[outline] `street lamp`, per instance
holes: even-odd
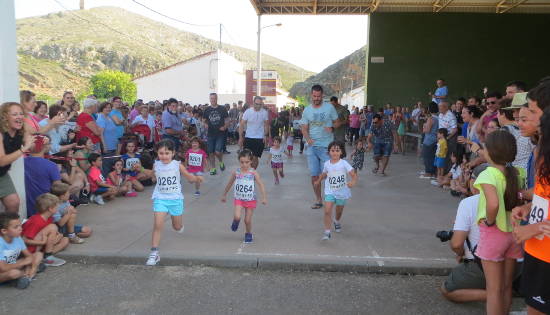
[[[266,28],[275,26],[279,27],[282,26],[282,23],[278,23],[262,27],[261,24],[261,15],[258,15],[258,21],[257,42],[257,96],[261,96],[261,44],[260,46],[261,40],[261,30]]]

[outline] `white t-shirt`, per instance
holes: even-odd
[[[278,150],[272,147],[270,148],[271,160],[274,163],[282,163],[283,161],[284,148],[281,145]]]
[[[341,159],[336,164],[332,164],[330,160],[326,161],[323,168],[323,173],[327,173],[327,177],[325,181],[325,195],[332,195],[338,199],[349,199],[351,196],[351,191],[347,185],[348,179],[348,173],[352,171],[353,167],[345,160]]]
[[[265,134],[264,124],[268,119],[268,112],[263,108],[259,111],[255,111],[254,108],[248,108],[244,113],[242,119],[247,122],[245,133],[246,132],[245,138],[263,139]]]
[[[459,204],[453,230],[465,231],[469,232],[468,236],[472,249],[474,249],[478,243],[480,236],[479,228],[476,220],[477,216],[478,204],[480,196],[479,194],[463,199]],[[464,247],[465,253],[465,258],[470,259],[474,259],[473,255],[468,248],[465,241]]]
[[[451,167],[450,171],[452,176],[452,179],[455,180],[459,178],[462,172],[461,167],[459,164],[458,166],[454,167],[455,166]]]
[[[180,168],[180,161],[174,160],[167,164],[166,164],[165,164],[159,160],[155,161],[153,169],[154,169],[157,180],[155,188],[151,199],[171,200],[184,199],[181,179]]]
[[[293,145],[294,141],[294,137],[289,135],[286,140],[287,145]]]
[[[139,115],[133,120],[132,124],[134,125],[145,124],[152,130],[154,130],[155,126],[155,118],[152,116],[154,115],[148,115],[147,120],[146,120],[141,116],[143,115]]]

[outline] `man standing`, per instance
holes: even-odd
[[[513,99],[515,94],[518,93],[522,93],[526,91],[526,85],[524,82],[520,81],[512,81],[506,84],[506,93],[505,98],[512,100]]]
[[[383,176],[386,176],[385,170],[389,162],[389,159],[393,150],[394,144],[394,140],[396,137],[396,131],[389,119],[383,120],[381,114],[374,114],[371,127],[367,139],[369,151],[374,148],[373,153],[374,157],[373,158],[376,163],[376,167],[371,171],[375,174],[379,174]],[[383,163],[380,170],[380,160]]]
[[[444,101],[447,101],[448,91],[448,89],[444,80],[439,78],[436,82],[437,86],[437,89],[436,89],[434,94],[432,95],[431,91],[428,95],[432,96],[432,101],[438,104]]]
[[[345,143],[346,128],[348,124],[349,115],[349,111],[343,106],[339,104],[338,99],[335,95],[330,98],[330,102],[334,107],[337,113],[338,119],[334,123],[333,127],[334,133],[333,131],[335,141],[339,141]]]
[[[177,106],[178,102],[175,98],[170,98],[167,105],[166,110],[162,114],[162,124],[163,128],[162,133],[162,138],[172,140],[176,146],[176,150],[178,150],[180,145],[180,136],[184,136],[183,125],[181,119],[179,119],[177,112]]]
[[[455,116],[449,109],[449,104],[445,101],[439,103],[439,114],[438,118],[439,128],[443,128],[447,129],[448,134],[446,138],[447,140],[448,148],[447,152],[446,165],[449,165],[448,161],[449,161],[451,153],[456,152],[457,146],[458,126],[457,121]]]
[[[204,112],[204,121],[208,124],[207,137],[207,147],[209,162],[211,166],[210,175],[216,175],[217,172],[215,160],[215,155],[218,159],[221,172],[225,170],[225,166],[223,162],[223,149],[225,133],[229,125],[229,119],[227,110],[221,106],[217,105],[218,97],[216,93],[210,93],[210,105]]]
[[[486,133],[486,128],[490,121],[497,118],[498,114],[498,111],[500,107],[500,100],[502,96],[499,92],[493,91],[495,92],[489,92],[486,96],[486,100],[485,104],[488,110],[482,115],[481,119],[482,123],[478,124],[478,128],[477,132],[484,137]]]
[[[329,158],[327,147],[334,140],[332,124],[338,119],[338,115],[334,107],[328,103],[323,103],[323,89],[321,85],[314,85],[311,90],[311,97],[312,105],[306,107],[303,113],[301,129],[304,137],[307,143],[307,147],[306,152],[313,190],[316,196],[316,201],[311,209],[318,209],[323,207],[321,195],[321,185],[314,185],[322,171],[324,164]]]
[[[422,113],[422,102],[420,101],[418,101],[415,106],[414,110],[412,111],[411,116],[413,124],[415,131],[420,132],[421,132],[420,128],[419,127],[419,118]]]
[[[253,107],[247,109],[244,113],[240,121],[239,128],[239,146],[252,151],[254,156],[252,163],[252,168],[257,169],[261,157],[269,137],[269,123],[268,112],[263,107],[263,98],[255,95]]]

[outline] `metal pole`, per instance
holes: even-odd
[[[353,78],[349,78],[351,79],[350,91],[349,95],[350,99],[350,105],[353,105],[351,104],[353,101],[352,97],[353,83]]]
[[[258,21],[257,42],[257,91],[257,96],[261,96],[261,46],[260,42],[261,36],[261,15],[258,15]]]
[[[219,49],[221,52],[222,48],[222,25],[220,22],[219,27]]]

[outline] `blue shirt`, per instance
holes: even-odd
[[[463,125],[461,132],[461,136],[464,136],[462,137],[467,138],[468,132],[468,130],[469,122],[465,122]]]
[[[534,188],[535,184],[535,167],[534,149],[529,158],[527,168],[527,188],[529,189]]]
[[[6,242],[3,237],[0,237],[0,260],[8,264],[15,264],[18,258],[23,250],[27,249],[26,245],[21,237],[17,237],[13,238],[11,243]]]
[[[62,133],[64,129],[60,128],[63,126],[59,126],[49,130],[47,134],[50,138],[50,148],[49,153],[51,154],[55,154],[59,152],[60,152],[62,139],[67,137],[67,136],[66,132],[65,134]],[[43,127],[47,125],[49,121],[48,117],[39,122],[39,126]]]
[[[182,121],[179,118],[177,114],[173,114],[167,110],[165,110],[162,114],[162,119],[161,117],[163,127],[162,134],[167,135],[167,134],[164,129],[172,129],[176,131],[182,131],[183,127]]]
[[[437,88],[434,95],[437,96],[444,96],[446,97],[442,99],[440,98],[435,98],[435,97],[431,100],[438,104],[442,102],[442,101],[446,101],[447,95],[448,95],[448,91],[447,86],[444,86]]]
[[[103,128],[103,136],[105,141],[105,145],[107,146],[106,150],[110,151],[118,149],[117,148],[119,138],[118,134],[118,130],[116,125],[111,117],[107,117],[103,114],[98,114],[98,118],[97,118],[96,122],[99,127]]]
[[[124,121],[124,118],[121,112],[117,109],[115,109],[113,108],[109,115],[111,118],[111,120],[113,116],[119,117],[118,118],[121,122]],[[124,125],[116,125],[115,123],[116,129],[116,133],[117,139],[122,137],[124,133]]]
[[[28,156],[24,158],[24,173],[26,194],[27,214],[28,218],[36,213],[35,203],[38,196],[44,193],[49,193],[53,182],[61,180],[60,172],[56,164],[44,158],[39,157]]]
[[[327,147],[333,141],[334,137],[332,132],[328,132],[323,128],[328,127],[332,127],[333,121],[337,119],[338,115],[334,107],[328,103],[323,103],[319,108],[315,108],[311,105],[305,108],[302,117],[301,125],[309,125],[309,135],[314,142],[313,146],[320,147]]]
[[[70,205],[70,203],[69,201],[65,201],[65,202],[60,203],[57,208],[57,212],[52,215],[53,221],[57,223],[58,222],[59,222],[66,213],[67,209]]]

